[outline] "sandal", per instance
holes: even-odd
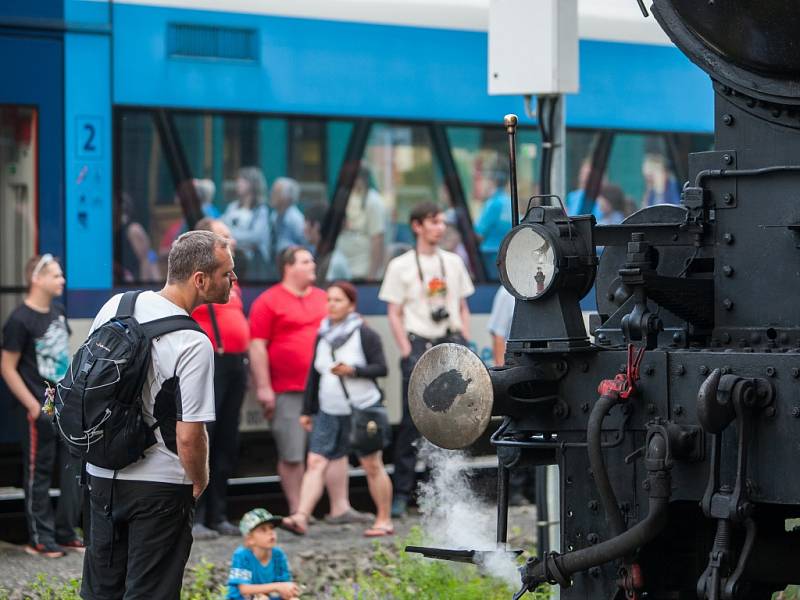
[[[351,508],[345,512],[337,516],[326,515],[324,521],[329,524],[339,525],[348,524],[367,523],[373,521],[375,517],[373,514],[361,512]]]
[[[368,538],[381,537],[389,536],[394,534],[394,526],[373,526],[364,531],[363,536]]]
[[[294,516],[288,516],[283,518],[279,526],[283,529],[295,535],[300,536],[304,536],[307,532],[307,526],[303,527]]]

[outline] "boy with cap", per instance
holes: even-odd
[[[285,553],[276,544],[277,538],[274,526],[282,522],[282,517],[275,516],[265,509],[258,508],[250,511],[242,517],[239,527],[244,538],[243,544],[234,551],[228,582],[228,599],[241,599],[254,597],[271,598],[279,598],[283,600],[293,600],[299,597],[299,589],[296,583],[292,582],[292,576]]]

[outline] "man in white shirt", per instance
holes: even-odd
[[[427,349],[439,343],[452,342],[465,344],[469,336],[469,324],[470,312],[466,300],[475,290],[463,260],[456,254],[443,250],[439,246],[446,229],[444,211],[433,202],[422,202],[415,206],[410,213],[410,227],[416,239],[416,247],[389,262],[378,297],[388,304],[388,318],[391,330],[401,354],[403,416],[395,442],[394,461],[394,490],[392,517],[402,517],[405,513],[408,500],[414,489],[415,477],[416,449],[413,445],[419,435],[408,410],[408,386],[410,375],[416,362]]]
[[[90,531],[84,566],[81,596],[86,599],[134,597],[151,598],[179,598],[185,565],[192,545],[191,532],[195,502],[208,484],[208,445],[205,424],[215,420],[213,383],[214,354],[210,340],[200,331],[180,330],[152,339],[151,360],[142,392],[143,416],[148,425],[158,424],[154,431],[157,440],[138,461],[114,472],[88,463],[90,506]],[[201,303],[226,303],[235,277],[229,244],[225,239],[209,231],[193,231],[182,235],[174,242],[169,253],[167,283],[159,292],[142,292],[136,301],[133,317],[140,323],[174,315],[188,315]],[[106,303],[95,318],[91,332],[115,316],[122,295],[117,295]]]

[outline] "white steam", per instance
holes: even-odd
[[[422,524],[428,545],[439,548],[490,551],[496,550],[496,507],[479,499],[470,485],[468,477],[471,467],[464,452],[441,449],[424,439],[418,442],[420,446],[419,456],[431,469],[430,479],[419,486],[418,503],[422,516]],[[517,589],[521,582],[517,564],[510,554],[499,552],[489,555],[482,567],[485,572],[507,582],[513,589]]]

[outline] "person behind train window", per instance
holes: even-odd
[[[587,157],[581,163],[576,184],[576,188],[567,194],[565,202],[565,207],[569,216],[573,216],[592,213],[598,220],[601,215],[597,202],[594,202],[590,211],[589,202],[586,193],[586,189],[591,172],[592,164],[591,157]]]
[[[270,253],[271,244],[270,235],[270,209],[266,202],[267,182],[260,168],[251,166],[239,169],[235,185],[236,199],[227,206],[221,219],[229,228],[237,244],[237,258],[243,278],[255,281],[274,280],[277,274],[274,265],[274,257]]]
[[[118,206],[119,224],[115,231],[116,257],[114,268],[116,280],[128,283],[137,282],[151,282],[160,280],[160,271],[158,263],[158,253],[152,248],[150,238],[142,225],[134,220],[134,203],[132,197],[126,192],[121,192],[118,196]]]
[[[322,238],[322,227],[328,207],[324,202],[316,201],[306,206],[304,214],[304,233],[309,249],[318,261],[317,248]],[[338,248],[334,248],[327,258],[327,269],[320,263],[318,271],[325,273],[324,280],[351,280],[351,273],[347,260]]]
[[[192,546],[191,531],[195,504],[208,483],[208,444],[205,424],[214,420],[214,353],[207,335],[196,330],[180,330],[160,336],[151,342],[151,360],[142,394],[142,413],[145,424],[155,425],[156,441],[139,460],[121,469],[111,471],[88,462],[90,524],[81,591],[82,598],[179,598],[185,566]],[[133,317],[140,323],[176,315],[186,316],[202,303],[226,303],[236,278],[233,259],[227,240],[209,231],[193,231],[180,235],[169,254],[166,285],[159,291],[143,291],[136,300]],[[94,319],[90,333],[116,316],[122,294],[117,294],[104,304]]]
[[[346,258],[351,272],[351,278],[358,280],[374,280],[379,279],[383,265],[386,224],[384,200],[371,183],[372,179],[369,169],[363,163],[359,169],[347,205],[345,219],[337,241],[337,247]]]
[[[626,197],[621,187],[614,184],[608,183],[603,185],[597,199],[596,206],[599,207],[601,217],[597,218],[597,223],[601,225],[607,225],[620,224],[625,217],[626,203]]]
[[[207,424],[209,440],[209,458],[210,474],[208,487],[197,503],[192,534],[195,539],[213,539],[219,534],[231,536],[239,536],[239,529],[229,522],[227,515],[227,480],[234,475],[238,460],[240,411],[247,387],[248,373],[247,353],[249,345],[249,326],[243,311],[241,292],[238,283],[233,282],[228,303],[222,304],[202,304],[193,311],[192,316],[209,336],[215,351],[214,368],[215,422]],[[227,240],[233,253],[236,244],[227,226],[220,220],[205,218],[196,224],[196,229],[210,231]]]
[[[303,475],[307,435],[299,421],[303,403],[303,395],[311,363],[315,339],[320,323],[327,313],[327,294],[315,286],[315,263],[311,252],[301,246],[290,246],[279,255],[281,281],[263,292],[252,304],[249,316],[251,337],[250,350],[250,366],[258,402],[262,404],[265,416],[270,422],[278,453],[278,472],[291,514],[297,511]]]
[[[300,198],[300,185],[296,180],[286,177],[278,177],[273,184],[270,193],[270,228],[271,256],[274,262],[280,253],[286,248],[293,245],[306,246],[306,240],[304,234],[304,217],[297,205]]]
[[[190,185],[193,187],[201,208],[204,217],[213,218],[215,219],[219,217],[219,211],[213,203],[216,192],[216,184],[210,179],[193,179],[187,181],[186,185]],[[162,236],[160,244],[161,254],[166,258],[173,242],[180,235],[188,231],[188,226],[185,218],[181,217],[169,226]],[[177,205],[181,204],[180,197],[180,193],[176,193],[174,199]],[[183,182],[179,188],[182,191],[186,192]]]
[[[669,171],[666,158],[660,154],[645,154],[642,165],[642,173],[646,187],[642,203],[643,207],[651,206],[659,204],[680,204],[680,187],[674,175]]]
[[[389,442],[390,428],[382,402],[382,393],[375,378],[386,376],[387,371],[381,339],[355,311],[357,302],[357,289],[349,282],[337,281],[328,287],[328,317],[322,321],[317,338],[305,396],[301,424],[310,434],[307,468],[303,480],[298,511],[283,520],[284,527],[298,534],[304,534],[308,528],[310,515],[322,495],[323,483],[327,479],[329,492],[339,492],[330,498],[331,512],[326,521],[336,523],[361,522],[364,516],[350,507],[348,496],[348,455],[355,451],[366,474],[369,491],[376,506],[376,516],[373,523],[364,533],[367,538],[391,535],[394,531],[390,514],[392,495],[391,481],[383,465],[382,449]],[[354,409],[368,412],[379,430],[375,432],[380,449],[351,447],[351,422]],[[338,482],[331,481],[330,472],[335,472]]]
[[[84,546],[76,531],[80,524],[81,504],[79,486],[81,462],[71,455],[58,435],[51,416],[44,413],[43,406],[47,387],[53,387],[65,375],[70,362],[69,341],[70,330],[62,306],[53,301],[64,292],[65,279],[58,261],[50,254],[33,256],[26,264],[25,271],[28,290],[23,303],[10,314],[3,328],[3,344],[0,368],[7,386],[19,403],[14,412],[22,430],[24,507],[28,526],[29,542],[24,549],[30,554],[52,558],[64,556],[64,549],[84,550]],[[58,470],[61,492],[55,514],[50,500],[49,489]]]
[[[489,176],[485,179],[487,187],[485,191],[486,200],[480,215],[475,225],[475,231],[480,240],[480,251],[488,279],[495,280],[499,277],[496,264],[497,252],[506,234],[511,228],[511,202],[508,190],[508,170],[500,164],[496,164]]]
[[[469,310],[466,300],[475,290],[463,261],[457,254],[442,250],[439,246],[446,229],[444,213],[436,203],[422,202],[413,207],[410,214],[410,226],[415,238],[414,248],[389,262],[378,297],[388,304],[389,325],[401,355],[403,415],[395,442],[394,463],[394,494],[392,506],[392,517],[401,517],[405,514],[409,498],[414,489],[416,456],[415,442],[419,434],[411,418],[408,405],[408,384],[412,369],[425,350],[437,344],[448,342],[465,344],[469,336]]]

